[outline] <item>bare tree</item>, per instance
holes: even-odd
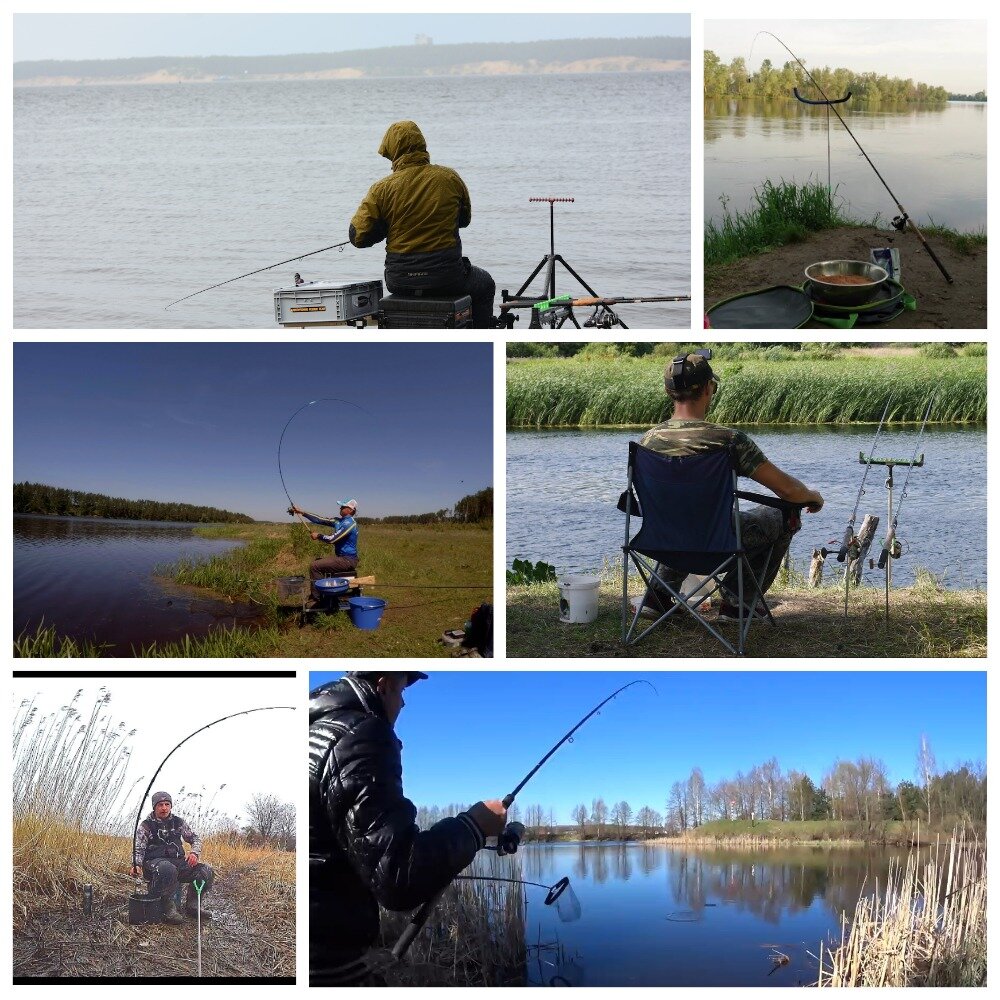
[[[274,847],[285,850],[294,845],[295,837],[295,809],[294,804],[281,801],[277,796],[257,794],[245,806],[248,822],[248,835]]]
[[[612,818],[619,828],[619,839],[625,839],[626,830],[632,818],[632,808],[624,799],[615,804],[612,810]]]
[[[932,821],[931,796],[931,784],[937,770],[935,757],[931,748],[929,739],[926,734],[922,733],[920,739],[920,744],[917,757],[917,773],[924,792],[929,825]]]
[[[572,819],[576,822],[580,829],[580,838],[584,840],[586,836],[585,825],[588,819],[588,813],[586,805],[580,802],[572,811]]]
[[[603,825],[606,823],[608,816],[608,808],[602,797],[598,797],[592,801],[591,814],[591,819],[597,826],[597,835],[599,841],[601,838]]]
[[[688,797],[690,805],[690,826],[696,827],[704,824],[704,818],[706,791],[706,786],[703,773],[699,767],[694,767],[688,779]]]

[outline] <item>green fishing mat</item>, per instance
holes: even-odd
[[[873,291],[869,301],[860,305],[846,306],[832,305],[813,299],[814,309],[814,320],[828,326],[841,329],[850,329],[855,327],[886,323],[894,319],[905,311],[915,311],[917,307],[916,299],[895,279],[889,278]],[[803,286],[803,291],[807,294],[810,283],[806,282]]]
[[[794,329],[802,327],[813,318],[814,304],[810,297],[802,288],[789,285],[779,285],[752,292],[740,294],[721,301],[707,311],[710,327],[714,329]]]

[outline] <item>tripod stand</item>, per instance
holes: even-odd
[[[554,248],[554,203],[575,203],[574,197],[531,197],[528,202],[548,202],[550,210],[550,249],[548,254],[541,259],[517,291],[512,296],[507,289],[502,289],[502,303],[513,300],[528,301],[548,301],[556,298],[556,263],[560,264],[592,297],[599,298],[598,294]],[[532,309],[530,328],[541,328],[543,323],[551,328],[561,328],[568,320],[579,330],[580,324],[573,313],[572,304],[553,307],[542,312]],[[525,296],[526,288],[545,269],[545,292],[538,296]],[[508,328],[512,328],[514,318],[512,310],[502,310]],[[618,326],[627,329],[627,325],[613,314]]]

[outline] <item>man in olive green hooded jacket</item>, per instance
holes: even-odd
[[[471,201],[467,187],[455,170],[431,163],[423,134],[413,121],[401,121],[389,125],[377,153],[392,162],[392,173],[372,185],[349,224],[349,240],[360,249],[386,240],[385,280],[388,291],[405,295],[417,292],[426,295],[471,295],[474,328],[492,327],[495,284],[490,274],[463,257],[459,230],[471,223]]]

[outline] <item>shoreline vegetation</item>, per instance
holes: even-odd
[[[339,52],[257,56],[170,56],[117,59],[17,61],[14,65],[14,87],[134,84],[193,84],[389,78],[573,74],[639,72],[690,72],[690,38],[675,37],[558,39],[529,42],[436,44],[426,35],[417,44]]]
[[[746,210],[730,209],[728,197],[722,195],[723,216],[720,221],[708,220],[704,228],[704,262],[707,278],[711,278],[711,272],[735,261],[759,255],[786,245],[802,242],[808,234],[834,229],[871,228],[886,228],[887,223],[878,216],[872,219],[857,219],[846,214],[837,199],[837,188],[831,192],[817,180],[798,184],[782,179],[776,183],[767,179],[756,190]],[[988,243],[985,228],[967,233],[941,225],[921,224],[921,232],[929,239],[945,240],[958,254],[966,256],[985,249]]]
[[[713,368],[721,378],[720,391],[713,403],[712,420],[724,424],[843,425],[878,422],[888,396],[892,396],[889,424],[920,423],[928,397],[938,391],[931,424],[984,424],[987,419],[986,344],[978,342],[955,346],[941,343],[875,349],[836,344],[807,342],[800,344],[714,344]],[[508,347],[524,356],[507,364],[506,417],[508,429],[591,427],[650,427],[666,419],[673,410],[663,391],[663,366],[676,354],[701,345],[679,343],[558,345],[514,343]],[[552,357],[557,349],[577,348],[575,357]],[[622,351],[645,351],[640,357]]]
[[[329,554],[329,544],[312,541],[304,525],[267,523],[206,525],[193,529],[201,537],[235,539],[245,544],[203,562],[182,561],[161,568],[158,575],[170,584],[191,588],[194,595],[254,606],[259,613],[255,627],[221,627],[203,636],[188,636],[175,642],[153,643],[128,652],[110,651],[88,640],[63,637],[54,626],[41,623],[35,631],[15,638],[15,657],[60,657],[130,655],[139,657],[448,656],[454,651],[437,642],[446,629],[461,628],[478,603],[492,601],[492,519],[479,523],[401,524],[372,524],[361,519],[359,575],[375,575],[377,584],[365,588],[365,595],[387,598],[386,614],[376,631],[354,629],[346,612],[312,614],[302,621],[300,603],[281,603],[276,590],[275,578],[299,574],[308,578],[311,559]]]

